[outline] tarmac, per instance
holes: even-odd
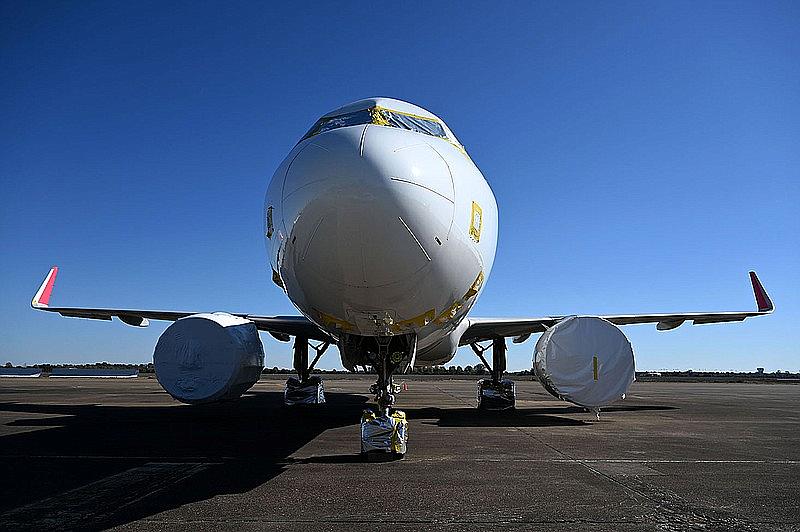
[[[397,379],[409,386],[397,399],[409,418],[409,451],[403,460],[385,463],[363,463],[359,454],[359,416],[371,399],[367,392],[371,376],[325,377],[327,406],[289,409],[281,404],[284,375],[266,376],[237,402],[203,406],[183,406],[169,397],[152,377],[125,380],[69,379],[1,379],[0,384],[0,529],[5,530],[330,530],[589,530],[800,530],[800,386],[788,384],[635,383],[624,401],[603,411],[599,420],[582,409],[554,399],[528,377],[517,379],[517,410],[501,414],[475,410],[476,379],[417,376]]]

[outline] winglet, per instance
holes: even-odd
[[[749,274],[754,294],[757,304],[758,312],[768,313],[774,311],[774,306],[772,301],[754,271],[750,271]]]
[[[34,308],[47,308],[58,271],[58,266],[53,266],[39,288],[31,302],[31,306]]]

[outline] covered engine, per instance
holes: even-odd
[[[635,366],[632,346],[622,331],[613,324],[601,318],[572,316],[564,319],[543,333],[536,345],[533,363],[534,372],[543,386],[556,397],[596,411],[600,408],[624,397],[629,387],[635,379]]]
[[[240,396],[257,382],[263,369],[264,359],[263,347],[255,324],[246,319],[225,313],[192,315],[178,320],[169,326],[159,338],[153,356],[156,375],[161,386],[173,397],[181,402],[194,404],[233,399]]]

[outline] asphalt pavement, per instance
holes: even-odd
[[[366,464],[359,455],[359,421],[361,410],[370,405],[368,376],[326,377],[327,406],[290,409],[282,405],[283,376],[266,376],[237,402],[203,406],[181,405],[162,391],[155,379],[0,379],[0,530],[298,530],[542,530],[800,530],[800,384],[634,383],[626,400],[604,410],[599,419],[577,407],[555,400],[530,378],[517,378],[517,410],[501,414],[475,410],[476,379],[418,376],[397,380],[408,384],[397,405],[409,416],[409,452],[402,461]]]

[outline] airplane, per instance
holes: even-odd
[[[774,306],[754,271],[749,273],[757,306],[756,311],[505,318],[472,317],[467,314],[479,298],[492,269],[498,236],[498,207],[491,187],[456,136],[439,116],[411,103],[391,98],[367,98],[344,105],[322,116],[290,151],[271,178],[264,201],[263,228],[273,283],[283,291],[301,315],[290,316],[48,306],[58,270],[53,266],[32,301],[32,308],[71,317],[110,320],[114,317],[131,326],[145,327],[151,319],[173,322],[160,337],[153,354],[157,381],[177,400],[191,404],[238,398],[258,380],[265,359],[258,331],[265,331],[282,342],[293,340],[293,366],[298,375],[286,381],[285,403],[324,403],[323,382],[310,373],[329,345],[337,345],[344,368],[370,368],[377,376],[371,389],[379,410],[362,416],[362,453],[405,454],[407,435],[404,413],[394,408],[397,390],[392,377],[415,367],[441,365],[453,359],[459,346],[471,346],[491,375],[478,383],[478,407],[487,410],[514,408],[514,383],[505,378],[507,338],[518,344],[539,332],[532,369],[545,388],[555,396],[595,411],[624,396],[634,379],[635,362],[631,345],[618,325],[656,323],[658,330],[671,330],[688,321],[697,324],[733,322],[773,312]],[[491,364],[483,354],[491,348]]]

